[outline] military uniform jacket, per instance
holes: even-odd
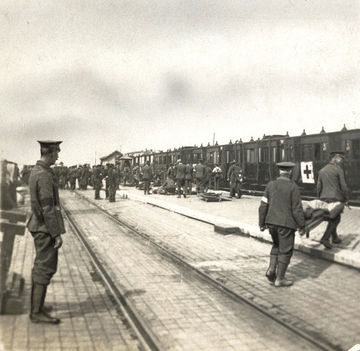
[[[143,180],[151,180],[152,178],[152,171],[150,166],[148,165],[146,165],[142,167],[142,169],[143,177],[142,175]]]
[[[49,233],[54,238],[59,235],[65,233],[65,229],[62,215],[61,213],[58,189],[53,171],[44,161],[37,161],[36,166],[32,169],[29,180],[29,184],[31,207],[32,212],[28,222],[27,227],[30,232],[40,232]]]
[[[195,174],[196,178],[200,178],[201,179],[206,177],[207,175],[207,167],[203,164],[197,164],[195,167]]]
[[[174,167],[175,171],[175,175],[176,179],[185,179],[186,167],[186,165],[179,163]]]
[[[319,198],[324,201],[331,201],[335,202],[337,201],[344,202],[348,201],[349,196],[348,193],[348,188],[346,183],[343,169],[339,166],[332,162],[329,163],[319,171],[317,186],[317,193]]]
[[[266,225],[264,224],[284,227],[293,229],[302,228],[305,226],[304,214],[299,190],[296,184],[291,180],[289,178],[281,176],[274,181],[271,181],[266,187],[259,209],[259,226],[262,227]]]
[[[189,164],[190,165],[186,165],[185,174],[185,179],[188,180],[192,180],[193,176],[193,166]]]

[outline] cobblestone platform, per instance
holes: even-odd
[[[107,292],[92,269],[88,256],[74,235],[66,235],[66,243],[60,252],[59,270],[49,288],[48,303],[53,303],[55,314],[65,322],[57,326],[37,325],[31,324],[28,317],[30,288],[30,276],[34,252],[32,239],[29,233],[16,239],[11,270],[23,275],[25,279],[25,313],[21,315],[0,315],[0,351],[7,350],[15,351],[28,350],[139,350],[139,344],[129,328],[119,314]],[[109,211],[113,209],[115,213],[121,213],[121,200],[126,198],[165,209],[170,212],[175,213],[217,226],[239,228],[239,232],[231,233],[233,237],[224,249],[219,247],[224,243],[217,237],[212,251],[206,253],[206,257],[200,263],[199,254],[194,254],[192,264],[207,267],[214,275],[220,263],[238,274],[227,285],[241,291],[249,276],[257,276],[259,271],[266,269],[268,245],[271,236],[267,232],[260,232],[257,223],[257,214],[260,198],[245,196],[238,200],[226,201],[228,194],[222,194],[224,201],[208,203],[193,195],[185,199],[174,196],[154,195],[144,195],[142,191],[132,188],[124,188],[117,192],[118,203],[109,203],[103,199],[97,204],[104,204]],[[309,311],[309,300],[319,294],[318,288],[330,310],[334,309],[335,314],[325,308],[320,311],[324,325],[318,327],[325,333],[341,332],[353,341],[355,334],[340,324],[341,318],[354,312],[350,306],[356,306],[358,302],[334,305],[341,290],[341,300],[345,301],[348,297],[346,290],[351,291],[351,296],[355,296],[358,279],[353,280],[351,273],[344,277],[347,286],[345,290],[334,276],[338,270],[331,270],[328,263],[337,262],[356,268],[360,268],[360,254],[358,217],[360,213],[359,208],[345,209],[339,229],[339,234],[344,241],[330,250],[324,249],[319,240],[324,229],[324,224],[312,232],[309,239],[296,235],[296,249],[328,261],[324,266],[308,270],[314,263],[309,260],[306,269],[300,261],[295,260],[290,268],[302,282],[287,292],[281,292],[281,297],[289,296],[298,302],[292,309],[284,303],[275,308],[263,275],[252,281],[254,291],[260,292],[258,295],[247,293],[248,298],[287,314],[289,323],[299,323],[299,318],[307,318],[305,311]],[[231,242],[236,242],[237,235],[257,238],[260,245],[244,244],[244,252],[232,248]],[[255,245],[262,262],[260,268],[249,253]],[[240,267],[243,257],[247,258],[249,265],[244,272],[236,271]],[[93,191],[90,189],[81,193],[89,199],[93,199]],[[229,259],[222,261],[218,258],[225,254]],[[328,328],[326,322],[331,318],[335,318]],[[341,350],[348,350],[354,342],[346,348],[337,348]]]
[[[271,237],[267,230],[263,232],[260,231],[258,225],[258,209],[260,202],[260,197],[244,196],[240,199],[235,199],[229,200],[228,193],[224,193],[220,196],[225,200],[231,201],[209,202],[204,202],[195,195],[192,195],[186,198],[177,198],[177,196],[167,195],[144,195],[143,192],[132,187],[126,187],[118,191],[117,197],[127,197],[131,199],[141,201],[156,206],[221,227],[231,227],[240,228],[239,233],[248,236],[271,242]],[[360,224],[359,220],[360,212],[360,208],[352,207],[351,209],[345,208],[338,230],[339,235],[342,239],[342,244],[334,245],[331,250],[325,249],[323,245],[319,242],[326,228],[326,221],[320,225],[311,232],[309,238],[302,237],[297,234],[295,240],[295,249],[327,260],[347,265],[360,270]]]
[[[49,286],[45,304],[54,306],[52,314],[63,321],[58,325],[34,324],[29,321],[31,280],[31,271],[35,254],[32,235],[27,230],[24,236],[17,236],[15,240],[10,272],[15,272],[22,275],[25,280],[25,288],[23,296],[24,310],[22,314],[12,314],[0,315],[0,351],[102,351],[134,351],[139,349],[139,342],[132,333],[124,318],[93,269],[88,255],[66,221],[65,222],[67,232],[64,238],[65,245],[60,249],[58,270]],[[28,207],[24,206],[23,210],[28,212]]]

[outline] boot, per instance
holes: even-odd
[[[277,259],[277,255],[270,255],[270,263],[269,267],[266,272],[266,276],[268,280],[272,283],[274,283],[276,279],[276,273]]]
[[[293,282],[285,278],[285,274],[288,266],[288,264],[280,262],[278,264],[278,273],[277,277],[275,281],[275,286],[278,287],[287,287],[293,285]]]
[[[43,305],[42,309],[45,313],[49,313],[50,312],[53,310],[53,306],[51,305]],[[32,298],[32,297],[34,289],[34,282],[32,280],[31,296],[31,300]]]
[[[43,310],[47,287],[46,285],[42,285],[33,283],[32,289],[31,300],[31,307],[30,320],[34,323],[42,323],[59,324],[61,320],[54,318],[49,315]]]

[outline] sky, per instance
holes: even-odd
[[[148,149],[159,150],[217,142],[223,144],[240,139],[244,141],[272,134],[300,135],[305,130],[307,134],[319,133],[323,127],[328,132],[341,130],[344,125],[349,129],[360,128],[360,1],[332,0],[192,0],[158,0],[154,1],[126,0],[80,0],[44,1],[2,0],[0,4],[0,136],[1,158],[20,164],[34,164],[39,157],[39,140],[63,140],[58,161],[67,165],[99,163],[99,158],[118,150],[123,153]]]

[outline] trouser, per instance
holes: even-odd
[[[106,198],[109,198],[109,190],[110,184],[108,180],[106,178],[105,184],[105,188]]]
[[[215,177],[214,180],[214,190],[219,190],[219,182],[220,178],[219,177]]]
[[[177,185],[178,191],[178,195],[181,195],[181,188],[184,187],[185,181],[184,179],[177,179]],[[183,191],[186,196],[186,193],[185,188]]]
[[[143,180],[144,182],[144,194],[147,194],[145,193],[149,194],[150,184],[150,180]]]
[[[36,251],[36,255],[32,272],[32,279],[34,283],[42,285],[46,285],[50,284],[50,280],[57,271],[58,255],[58,250],[54,249],[55,240],[51,236],[49,233],[37,232],[31,232],[33,237]]]
[[[187,195],[191,195],[192,191],[192,179],[185,179],[185,194]]]
[[[198,193],[204,193],[205,183],[204,179],[202,178],[196,178],[196,189]]]
[[[341,214],[339,213],[336,217],[332,219],[328,219],[328,224],[326,229],[321,240],[329,240],[331,235],[332,239],[333,239],[337,238],[337,227],[339,224],[341,220]]]
[[[116,184],[113,184],[109,186],[109,202],[115,202],[116,196]]]
[[[99,184],[95,184],[95,199],[100,199],[100,195],[101,185]]]
[[[239,198],[241,194],[241,183],[237,181],[233,181],[235,182],[231,182],[230,187],[230,196],[234,198],[237,193],[237,195]]]
[[[273,226],[269,225],[269,231],[273,241],[273,245],[271,249],[270,255],[277,256],[277,261],[285,264],[289,264],[293,253],[295,237],[295,231],[294,229],[277,226]]]

